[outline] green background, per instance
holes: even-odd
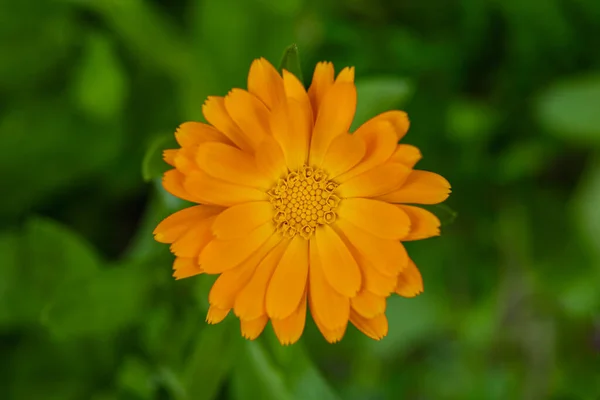
[[[600,399],[600,26],[599,0],[244,0],[52,0],[0,1],[0,398],[24,400],[203,399],[457,399]],[[286,45],[298,43],[306,84],[317,61],[332,60],[337,68],[354,64],[359,94],[358,123],[388,108],[407,110],[413,123],[405,142],[419,146],[425,156],[418,167],[439,172],[451,181],[454,192],[447,203],[459,216],[450,224],[451,214],[441,209],[444,224],[441,237],[409,244],[409,250],[424,276],[425,293],[414,299],[390,298],[388,309],[390,334],[378,343],[350,328],[341,344],[328,345],[310,322],[299,344],[283,348],[276,343],[270,327],[255,343],[242,340],[234,317],[215,327],[204,323],[211,276],[173,281],[168,246],[155,243],[150,232],[159,220],[183,205],[162,191],[158,179],[143,180],[141,171],[153,178],[161,167],[156,149],[166,146],[179,122],[201,119],[201,105],[208,95],[224,95],[230,87],[244,87],[250,62],[261,55],[277,64]]]

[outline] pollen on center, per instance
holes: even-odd
[[[338,185],[332,181],[328,180],[327,175],[324,171],[307,166],[290,172],[285,178],[279,180],[274,187],[267,192],[274,208],[274,221],[277,231],[286,237],[293,237],[298,234],[307,239],[311,237],[319,225],[329,224],[335,221],[336,217],[335,210],[341,200],[334,192]]]

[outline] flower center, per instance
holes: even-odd
[[[320,169],[304,166],[298,170],[290,172],[284,179],[280,179],[274,187],[268,191],[275,212],[274,221],[278,232],[285,236],[292,237],[299,234],[306,239],[310,238],[318,226],[334,222],[336,218],[335,210],[341,199],[333,194],[338,184],[327,179],[326,173]]]

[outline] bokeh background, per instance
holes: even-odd
[[[600,399],[600,28],[599,0],[160,0],[21,0],[0,2],[0,398],[14,400],[287,399],[478,399]],[[243,341],[234,317],[215,327],[204,323],[210,276],[173,281],[168,246],[154,243],[151,232],[157,221],[183,205],[160,189],[160,149],[167,146],[178,123],[202,119],[201,106],[207,95],[224,95],[230,87],[244,87],[250,62],[261,55],[277,64],[285,47],[297,42],[307,85],[316,61],[331,60],[338,68],[355,65],[360,100],[356,124],[388,108],[408,110],[413,125],[405,141],[420,147],[425,157],[418,167],[442,173],[454,186],[448,209],[439,208],[444,225],[439,238],[409,244],[409,250],[424,276],[425,293],[414,299],[391,298],[388,308],[390,334],[378,343],[350,328],[341,344],[328,345],[310,322],[299,344],[283,348],[277,344],[269,326],[258,342]]]

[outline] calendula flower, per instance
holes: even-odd
[[[421,273],[409,257],[402,242],[439,235],[440,222],[432,213],[411,204],[434,204],[444,201],[450,193],[450,184],[438,174],[412,169],[422,156],[417,147],[399,143],[409,128],[408,116],[402,111],[385,112],[366,122],[353,133],[349,133],[357,102],[353,68],[345,68],[335,78],[333,64],[318,63],[308,92],[294,75],[284,70],[281,75],[265,58],[252,62],[248,78],[248,90],[234,89],[225,97],[209,97],[203,106],[203,113],[208,123],[186,122],[174,133],[181,148],[164,151],[164,160],[174,168],[165,173],[162,186],[174,196],[198,204],[175,213],[161,222],[154,231],[156,241],[170,244],[175,257],[174,276],[178,279],[200,274],[220,274],[209,294],[208,323],[219,323],[232,311],[240,319],[242,335],[250,340],[258,337],[269,320],[281,344],[295,343],[302,334],[308,307],[321,333],[330,343],[341,340],[349,322],[369,337],[378,340],[387,335],[386,300],[393,293],[409,298],[423,292]]]

